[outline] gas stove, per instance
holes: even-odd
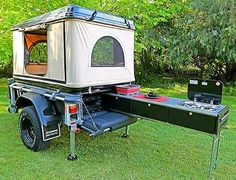
[[[183,101],[178,105],[183,106],[187,108],[194,109],[196,109],[204,111],[213,112],[217,110],[218,109],[218,105],[214,105],[212,102],[211,104],[200,102],[188,100],[184,101]]]
[[[179,105],[188,109],[193,109],[208,112],[216,112],[219,108],[221,103],[222,97],[222,91],[223,85],[220,81],[204,80],[197,79],[193,79],[189,81],[188,86],[188,100],[182,101]]]

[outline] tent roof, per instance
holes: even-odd
[[[69,5],[64,7],[63,7],[50,12],[33,18],[16,25],[11,29],[13,30],[24,29],[28,27],[47,24],[55,21],[69,19],[80,19],[88,21],[92,21],[100,23],[112,25],[125,28],[131,29],[135,29],[135,27],[133,21],[125,19],[121,17],[108,14],[94,10],[84,8],[79,6],[73,5]]]

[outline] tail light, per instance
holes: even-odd
[[[74,114],[77,113],[78,109],[79,109],[79,105],[73,104],[74,105],[70,105],[69,108],[69,112],[70,114]]]

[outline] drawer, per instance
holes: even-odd
[[[132,114],[139,115],[143,117],[150,118],[154,120],[157,120],[166,122],[168,119],[168,108],[164,106],[161,106],[157,104],[145,102],[135,100],[133,101],[132,102]]]
[[[212,116],[198,113],[196,112],[182,110],[171,108],[169,110],[169,115],[168,122],[172,124],[178,125],[180,126],[189,128],[208,133],[213,134],[217,134],[217,126],[218,120],[217,122],[217,117]]]
[[[102,107],[106,110],[115,110],[120,111],[126,113],[131,113],[131,100],[129,99],[124,98],[120,97],[111,96],[107,95],[104,95],[102,98]]]

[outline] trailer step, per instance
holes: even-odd
[[[90,116],[86,116],[84,117],[84,121],[81,127],[90,132],[92,136],[96,136],[104,133],[107,131],[113,131],[127,126],[137,121],[136,118],[130,118],[129,116],[119,113],[106,111],[102,111]]]

